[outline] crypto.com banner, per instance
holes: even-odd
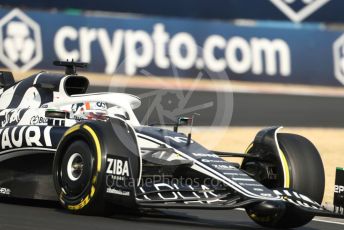
[[[90,63],[89,71],[111,74],[122,73],[129,75],[140,75],[151,74],[161,76],[169,76],[177,74],[182,77],[196,77],[199,72],[221,77],[224,73],[234,80],[326,85],[341,85],[344,81],[344,40],[339,32],[330,32],[318,29],[283,28],[283,29],[248,26],[238,26],[225,22],[168,19],[164,18],[125,18],[81,16],[33,11],[22,11],[18,9],[8,10],[1,9],[0,14],[0,64],[13,70],[46,69],[56,68],[51,64],[54,59],[81,61]]]

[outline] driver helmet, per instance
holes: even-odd
[[[102,102],[82,102],[84,103],[79,103],[73,104],[71,108],[72,116],[74,119],[81,120],[102,120],[106,119],[107,115],[107,107],[106,103]]]

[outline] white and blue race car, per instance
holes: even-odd
[[[218,152],[206,149],[188,135],[178,132],[178,126],[189,122],[191,118],[179,118],[172,131],[158,127],[141,125],[132,110],[140,106],[140,99],[132,95],[120,93],[102,93],[86,94],[89,82],[85,77],[76,74],[76,67],[84,67],[86,63],[66,62],[58,61],[54,64],[67,68],[64,74],[41,72],[33,75],[19,82],[15,82],[10,72],[0,72],[0,141],[0,197],[59,201],[65,209],[73,213],[95,215],[110,213],[121,208],[140,210],[160,208],[183,209],[226,209],[245,208],[250,218],[262,226],[276,228],[291,228],[305,225],[315,216],[340,216],[327,210],[320,205],[323,199],[325,180],[323,164],[318,152],[312,143],[305,138],[294,134],[280,133],[280,127],[272,127],[260,131],[245,153]],[[240,165],[223,160],[222,157],[242,157],[244,162]]]

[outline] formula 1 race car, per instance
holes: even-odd
[[[245,153],[220,152],[208,150],[192,139],[191,134],[178,133],[178,126],[192,122],[192,117],[180,117],[171,131],[156,126],[140,125],[132,109],[140,106],[140,99],[132,95],[121,93],[102,93],[86,94],[89,82],[85,77],[76,74],[76,67],[86,67],[85,63],[55,61],[55,65],[67,68],[64,74],[41,72],[15,83],[11,72],[1,72],[0,79],[0,138],[1,142],[0,155],[0,196],[5,197],[59,201],[63,207],[73,213],[92,215],[102,215],[120,208],[139,210],[148,210],[157,208],[182,209],[226,209],[245,208],[250,218],[262,226],[276,228],[290,228],[305,225],[316,215],[337,217],[339,215],[326,210],[320,205],[323,199],[325,180],[323,164],[318,151],[311,142],[301,136],[279,132],[281,127],[271,127],[260,131]],[[221,157],[242,157],[243,161],[241,165],[225,161]]]

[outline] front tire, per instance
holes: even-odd
[[[287,161],[290,181],[288,187],[293,190],[305,195],[310,198],[319,203],[321,203],[324,195],[325,177],[323,164],[319,153],[313,144],[307,139],[299,135],[282,133],[277,135],[277,139],[281,150]],[[314,215],[305,212],[287,203],[285,211],[278,219],[259,215],[259,213],[254,213],[253,209],[247,208],[247,212],[252,219],[257,223],[265,227],[278,228],[293,228],[302,226],[308,223],[313,219]],[[277,181],[283,181],[284,173],[280,171],[277,175],[279,177]],[[248,163],[244,161],[242,168]],[[252,148],[249,152],[257,151]],[[276,164],[280,164],[280,162],[275,162]],[[281,168],[279,165],[277,168]]]
[[[101,178],[100,172],[97,169],[97,164],[102,160],[95,145],[99,145],[97,136],[91,135],[85,128],[79,128],[67,135],[62,139],[54,159],[53,168],[53,177],[55,186],[61,205],[66,209],[75,214],[94,215],[105,215],[105,208],[103,194],[99,186]]]

